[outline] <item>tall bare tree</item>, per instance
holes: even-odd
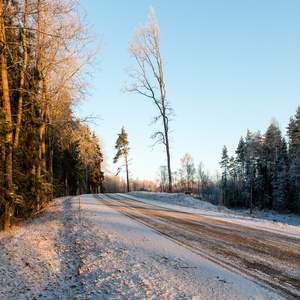
[[[124,90],[128,92],[140,94],[148,98],[154,102],[159,112],[158,116],[154,118],[154,123],[161,119],[163,126],[163,130],[156,131],[152,136],[152,138],[156,139],[156,143],[161,143],[165,145],[166,152],[169,183],[169,192],[172,192],[172,179],[170,157],[169,134],[169,119],[172,114],[172,110],[166,98],[166,91],[163,72],[163,62],[161,57],[159,44],[161,39],[160,29],[157,22],[154,9],[150,6],[150,11],[149,20],[145,26],[140,25],[139,28],[134,30],[130,41],[128,50],[130,55],[136,60],[136,66],[132,66],[127,69],[128,76],[136,82],[130,85],[126,85]]]

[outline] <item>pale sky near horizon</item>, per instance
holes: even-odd
[[[166,63],[164,70],[167,97],[175,113],[171,126],[171,163],[172,171],[178,171],[181,159],[187,151],[193,157],[196,167],[201,160],[212,176],[218,169],[223,145],[227,146],[229,155],[234,155],[241,136],[245,137],[248,128],[253,132],[260,130],[263,135],[274,117],[284,135],[290,117],[294,115],[300,102],[300,0],[226,0],[194,0],[190,1],[166,0],[162,1],[134,0],[121,1],[81,0],[82,5],[86,7],[88,20],[95,24],[95,29],[99,34],[103,33],[106,44],[100,57],[100,71],[95,72],[89,95],[77,111],[77,115],[84,116],[92,114],[101,118],[96,125],[90,125],[91,129],[103,139],[105,157],[112,174],[121,164],[112,164],[116,151],[114,147],[118,134],[124,125],[130,143],[131,175],[134,178],[154,180],[160,165],[167,165],[164,145],[156,145],[152,152],[151,145],[155,142],[149,138],[161,124],[149,125],[153,117],[157,115],[157,110],[153,103],[144,97],[136,95],[123,94],[119,91],[129,79],[124,69],[135,62],[129,56],[127,48],[133,29],[146,23],[150,5],[154,7],[159,26],[163,35],[160,47],[163,59]]]

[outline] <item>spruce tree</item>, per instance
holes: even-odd
[[[90,183],[93,193],[98,193],[98,192],[102,193],[103,191],[104,172],[102,171],[102,167],[103,157],[99,144],[96,144],[95,147],[94,164],[90,174]]]
[[[241,180],[242,179],[244,178],[245,170],[245,155],[246,147],[245,142],[243,138],[244,137],[241,137],[237,148],[235,152],[236,152],[236,161],[238,169],[237,173]]]
[[[290,165],[288,173],[289,178],[290,182],[289,195],[289,201],[288,206],[291,210],[297,212],[300,216],[300,105],[297,109],[295,116],[290,118],[290,122],[287,129],[288,143],[288,153],[290,161]]]
[[[227,182],[229,167],[229,159],[227,147],[224,145],[222,149],[222,156],[220,164],[222,169],[223,169],[222,176],[222,181],[221,186],[222,184],[221,190],[222,188],[222,195],[226,206],[227,204],[227,192],[228,194],[227,187]]]
[[[265,133],[263,144],[264,150],[264,159],[266,167],[266,175],[267,188],[266,192],[269,199],[271,199],[270,207],[278,210],[284,208],[286,201],[286,196],[285,188],[282,182],[284,181],[288,181],[286,169],[288,164],[287,157],[287,148],[286,143],[283,137],[279,128],[272,122]]]

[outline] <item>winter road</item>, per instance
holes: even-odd
[[[95,197],[104,204],[167,237],[176,243],[187,248],[191,251],[211,261],[246,277],[261,285],[270,287],[289,299],[299,299],[300,295],[300,281],[299,277],[300,261],[300,240],[294,237],[284,235],[273,232],[231,223],[206,216],[197,215],[186,213],[171,209],[167,209],[158,205],[138,201],[119,194],[113,194],[109,195],[99,195]]]

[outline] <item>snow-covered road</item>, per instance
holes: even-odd
[[[261,284],[264,283],[278,290],[281,290],[291,297],[299,297],[300,282],[299,278],[300,260],[300,239],[260,229],[248,227],[240,224],[233,224],[227,221],[222,220],[197,214],[185,213],[181,210],[177,210],[163,207],[152,203],[146,203],[140,199],[130,197],[121,195],[100,195],[99,197],[103,203],[112,207],[118,211],[149,227],[178,244],[199,255],[227,268],[251,277],[255,281]]]
[[[0,234],[0,299],[193,299],[291,299],[291,295],[283,294],[279,295],[277,290],[266,287],[252,281],[247,276],[216,263],[200,255],[189,245],[182,245],[177,241],[171,239],[141,223],[145,218],[140,209],[139,214],[140,221],[137,223],[137,215],[133,219],[116,210],[116,201],[104,196],[107,200],[99,201],[89,194],[78,197],[55,200],[47,210],[33,219]],[[147,216],[151,220],[155,220],[156,216]],[[299,268],[294,274],[299,277]],[[79,215],[79,199],[81,211]],[[161,224],[167,223],[160,219]],[[145,206],[150,204],[145,202]]]

